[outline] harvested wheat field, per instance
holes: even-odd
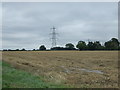
[[[33,74],[43,76],[46,78],[45,81],[50,82],[54,82],[59,84],[63,83],[62,84],[73,86],[71,87],[81,88],[85,87],[86,88],[117,88],[118,86],[118,51],[4,51],[2,54],[2,59],[7,62],[14,66],[15,68],[24,70],[32,73]]]

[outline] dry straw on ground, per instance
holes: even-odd
[[[103,88],[110,87],[108,88],[118,87],[118,51],[6,51],[2,53],[3,57],[2,59],[7,62],[11,64],[16,68],[25,70],[34,74],[39,75],[46,77],[46,79],[45,81],[51,82],[62,83],[76,87],[84,87]]]

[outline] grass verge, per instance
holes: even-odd
[[[68,88],[68,86],[55,84],[51,83],[53,84],[45,82],[44,82],[42,77],[36,76],[24,71],[13,68],[12,66],[3,61],[2,64],[2,70],[3,68],[2,73],[2,88]]]

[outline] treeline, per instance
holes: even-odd
[[[18,49],[14,50],[8,49],[9,50],[5,49],[2,51],[42,51],[47,50],[47,51],[52,50],[120,50],[120,42],[117,40],[119,39],[113,38],[112,39],[106,42],[102,45],[100,42],[101,41],[95,41],[93,42],[91,41],[87,43],[84,41],[79,41],[76,46],[74,44],[70,43],[66,44],[65,47],[55,47],[51,48],[48,50],[46,49],[45,45],[42,45],[38,48],[40,49],[26,50],[24,48],[20,50]]]
[[[26,51],[24,48],[22,49],[14,49],[16,50],[8,49],[3,49],[3,51]]]
[[[117,40],[119,39],[113,38],[112,39],[106,42],[102,45],[101,44],[99,41],[90,42],[89,41],[87,45],[84,41],[79,41],[77,45],[75,46],[80,50],[120,50],[120,42]]]
[[[106,42],[102,45],[100,42],[101,41],[95,41],[93,42],[91,41],[86,44],[86,42],[84,41],[79,41],[76,46],[76,49],[75,46],[71,43],[69,43],[65,45],[65,49],[64,47],[55,47],[50,49],[53,50],[120,50],[120,42],[117,40],[119,39],[113,38],[112,39]]]

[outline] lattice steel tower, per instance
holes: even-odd
[[[55,47],[56,47],[56,43],[57,39],[56,37],[57,33],[56,34],[56,29],[53,25],[53,28],[51,28],[52,30],[52,34],[51,32],[52,36],[51,40],[52,38],[52,48]]]

